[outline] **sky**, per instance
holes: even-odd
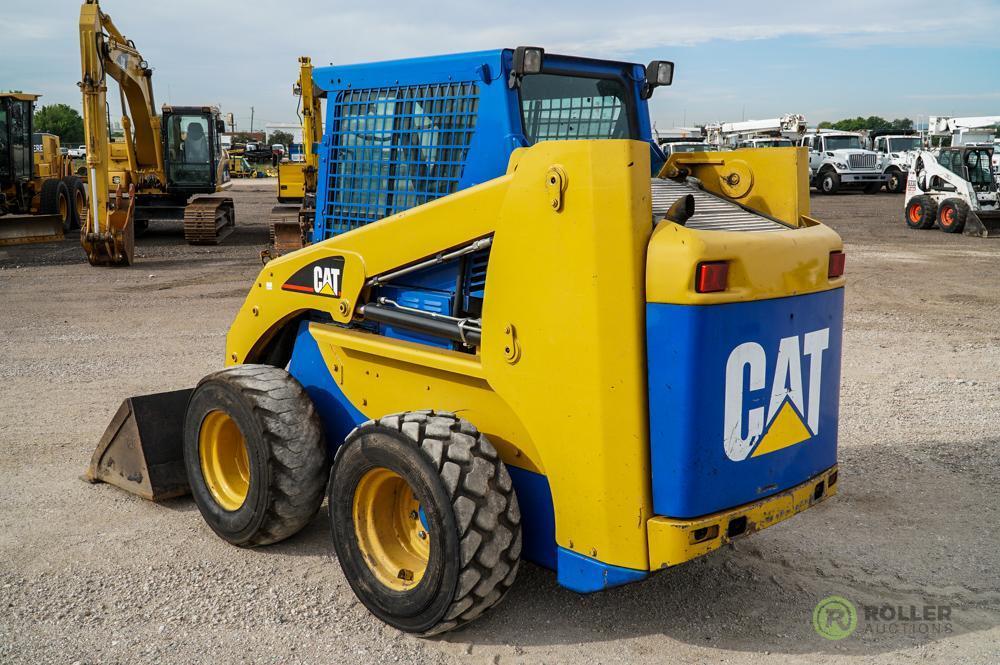
[[[503,3],[403,0],[352,1],[330,0],[244,0],[240,2],[102,0],[101,6],[153,67],[157,104],[214,104],[235,115],[239,129],[248,129],[253,106],[255,128],[269,122],[297,122],[291,85],[297,77],[297,56],[311,55],[315,64],[343,64],[523,45],[542,45],[548,52],[643,62],[662,58],[677,63],[674,86],[657,90],[651,102],[652,118],[660,128],[803,113],[810,124],[860,115],[919,120],[929,115],[1000,115],[1000,0],[841,0],[831,4],[719,0],[709,3],[588,0],[507,1]],[[0,70],[0,88],[42,93],[41,104],[63,102],[80,109],[79,79],[78,0],[3,0],[0,23],[4,54]]]

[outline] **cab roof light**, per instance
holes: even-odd
[[[845,270],[846,257],[843,251],[834,251],[830,253],[828,272],[828,278],[832,279],[843,277]]]
[[[729,263],[726,261],[714,261],[712,262],[704,262],[697,265],[695,279],[695,290],[699,293],[711,293],[725,291],[727,288]]]

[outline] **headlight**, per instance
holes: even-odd
[[[891,157],[894,158],[898,158],[900,157],[899,153],[891,153]]]
[[[840,169],[848,169],[848,166],[844,163],[839,162],[835,162],[835,166]]]

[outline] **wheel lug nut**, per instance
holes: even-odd
[[[419,531],[418,535],[420,539],[425,539],[427,538],[427,534],[425,531],[421,530],[422,531]]]

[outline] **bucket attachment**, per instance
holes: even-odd
[[[996,237],[1000,236],[1000,212],[996,211],[970,211],[967,216],[966,222],[963,233],[967,235],[981,237]]]
[[[124,204],[120,185],[117,191],[114,207],[109,209],[107,215],[107,228],[103,230],[91,228],[89,222],[81,231],[81,243],[92,266],[131,266],[134,260],[135,233],[134,222],[135,193],[134,187],[130,185],[128,202]]]
[[[183,459],[183,426],[186,407],[192,388],[127,398],[121,405],[98,444],[84,478],[90,483],[105,482],[152,501],[158,501],[184,495],[190,492]]]
[[[50,242],[56,242],[64,239],[64,234],[62,221],[58,213],[48,215],[10,215],[0,216],[0,246]]]

